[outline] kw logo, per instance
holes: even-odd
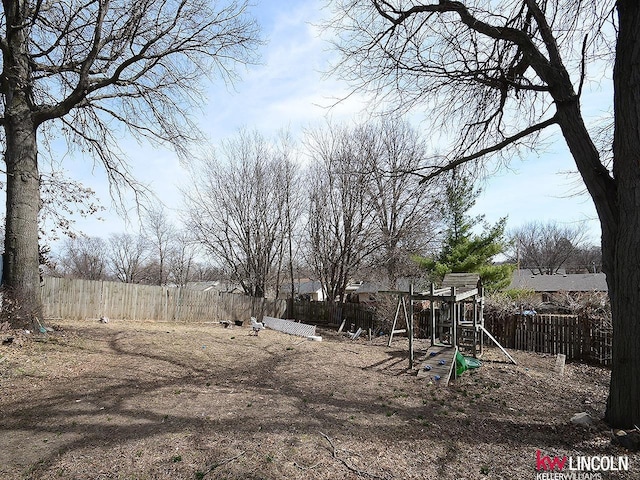
[[[557,468],[558,471],[562,471],[564,468],[567,461],[568,457],[565,456],[561,458],[559,457],[542,456],[542,452],[538,449],[536,452],[536,470],[552,471]]]

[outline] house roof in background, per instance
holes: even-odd
[[[307,282],[296,283],[295,286],[297,294],[302,295],[316,293],[322,289],[321,282],[319,281],[305,281]]]
[[[364,281],[362,282],[349,283],[346,288],[346,292],[349,293],[365,294],[366,293],[378,293],[379,289],[379,283],[373,282]]]
[[[543,275],[534,275],[528,270],[520,270],[514,272],[509,289],[524,289],[533,290],[537,292],[561,292],[559,291],[573,292],[608,291],[608,287],[606,281],[605,273],[573,274]]]
[[[206,291],[215,291],[227,293],[236,293],[243,292],[242,286],[222,281],[202,281],[200,282],[190,282],[186,284],[186,288],[193,290]]]

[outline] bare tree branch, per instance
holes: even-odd
[[[356,468],[344,459],[339,456],[335,445],[333,441],[329,436],[322,432],[319,432],[321,436],[327,440],[331,446],[332,450],[332,457],[337,460],[341,462],[347,469],[359,476],[369,478],[383,480],[385,480],[389,477],[384,477],[373,474]]]
[[[416,172],[415,174],[422,177],[421,183],[424,183],[444,172],[450,171],[464,164],[501,150],[508,146],[517,142],[523,138],[542,130],[553,124],[558,123],[554,116],[536,125],[534,125],[518,133],[506,138],[501,142],[495,145],[486,148],[467,156],[456,159],[443,166],[433,167],[433,171],[426,175],[421,174]]]

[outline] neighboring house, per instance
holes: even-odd
[[[507,289],[514,289],[531,290],[541,295],[542,301],[548,301],[552,294],[561,292],[572,293],[599,292],[608,292],[605,273],[569,274],[544,275],[534,274],[529,270],[517,270],[513,275],[511,283]]]
[[[348,302],[357,303],[367,303],[374,302],[380,288],[379,284],[372,282],[366,282],[353,282],[348,284],[345,291]]]
[[[396,294],[400,292],[409,293],[413,285],[415,289],[415,283],[418,279],[410,277],[404,277],[396,280],[395,287],[390,287],[389,283],[384,281],[380,282],[365,281],[351,282],[346,287],[347,302],[358,303],[372,303],[379,300],[379,293],[386,294]],[[474,286],[475,287],[479,277],[476,276]]]
[[[302,282],[295,282],[296,295],[301,298],[313,301],[324,301],[325,297],[322,286],[320,281],[306,281]]]
[[[378,284],[371,282],[350,282],[346,288],[346,301],[356,303],[365,303],[375,301],[375,296],[379,290]],[[296,282],[295,286],[296,290],[296,296],[299,298],[314,301],[325,301],[326,297],[322,288],[320,281],[310,281]]]
[[[379,283],[368,281],[348,282],[345,292],[345,301],[352,303],[371,303],[377,301],[377,296],[380,291],[385,291],[389,290]],[[320,281],[295,281],[296,297],[313,301],[325,301],[326,299]],[[402,291],[408,292],[410,283],[412,279],[406,279],[406,288],[403,283]]]
[[[191,282],[187,283],[186,288],[194,290],[205,291],[213,291],[225,293],[235,293],[240,294],[245,293],[241,286],[230,283],[223,281],[204,281],[202,282]]]

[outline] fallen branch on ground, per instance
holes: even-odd
[[[243,451],[242,452],[235,456],[230,458],[213,464],[209,467],[207,469],[199,478],[203,478],[217,468],[233,461],[244,455],[247,452]]]
[[[307,467],[301,465],[296,462],[294,462],[294,466],[304,471],[306,470],[310,470],[315,468],[321,464],[322,464],[322,461],[319,462],[311,466]]]
[[[356,468],[351,465],[344,459],[339,457],[335,446],[331,438],[322,432],[318,432],[328,441],[332,448],[332,457],[340,461],[347,469],[356,474],[360,476],[367,477],[375,479],[383,480],[387,480],[387,477],[383,477],[372,474],[368,472],[362,471]]]

